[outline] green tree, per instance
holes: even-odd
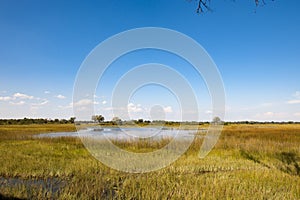
[[[69,123],[74,123],[76,118],[77,117],[72,117],[69,119]]]
[[[106,119],[101,115],[93,115],[92,118],[93,121],[98,122],[100,123],[104,121]]]
[[[213,118],[212,123],[215,124],[221,124],[222,122],[220,118],[220,117],[217,116]]]
[[[121,124],[122,122],[122,120],[118,117],[113,117],[111,121],[115,124]]]

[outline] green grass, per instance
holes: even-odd
[[[74,125],[26,125],[24,126],[0,126],[0,196],[33,199],[161,199],[300,199],[300,125],[230,125],[225,127],[218,143],[208,156],[203,159],[198,159],[198,153],[202,140],[196,139],[187,152],[171,165],[161,170],[143,174],[133,174],[116,171],[102,164],[91,156],[78,138],[32,138],[33,134],[57,131],[74,131]],[[150,143],[146,142],[114,142],[123,149],[141,152],[149,152],[164,146],[168,140]],[[31,184],[33,179],[46,184]],[[13,179],[15,183],[7,182],[6,180]],[[59,190],[52,190],[58,185]]]

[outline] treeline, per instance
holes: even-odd
[[[187,121],[183,122],[173,121],[155,120],[152,121],[148,120],[138,119],[136,120],[127,120],[129,121],[123,120],[115,120],[98,122],[96,121],[86,121],[76,122],[79,123],[90,123],[95,122],[105,126],[116,125],[133,125],[137,124],[142,126],[151,125],[164,125],[175,126],[179,126],[183,124],[188,125],[200,125],[209,124],[209,122],[203,122]]]
[[[177,121],[169,121],[157,120],[149,121],[151,120],[147,120],[137,119],[139,120],[121,121],[103,121],[98,124],[103,125],[107,125],[105,126],[114,125],[132,125],[136,124],[143,125],[157,125],[159,124],[172,126],[189,125],[207,125],[215,122],[202,121],[204,122],[190,121],[179,122]],[[266,121],[262,122],[258,121],[236,121],[228,122],[230,121],[224,122],[222,121],[219,123],[225,125],[242,124],[256,125],[271,124],[300,124],[300,122],[288,121],[284,121],[280,122],[276,121]],[[87,122],[82,122],[84,123],[88,123],[93,121],[85,121]]]
[[[71,118],[67,120],[68,119],[51,119],[35,118],[37,119],[32,118],[14,119],[0,119],[0,125],[20,125],[37,124],[73,124],[75,121],[75,117],[71,117]]]
[[[77,121],[76,124],[85,123],[99,122],[99,124],[108,126],[111,125],[133,125],[131,124],[148,125],[152,124],[155,125],[160,124],[172,126],[178,126],[183,124],[188,125],[202,125],[209,124],[212,122],[205,121],[201,122],[193,121],[189,121],[181,122],[175,121],[153,120],[154,121],[140,119],[134,120],[124,121],[118,118],[119,119],[113,119],[110,121],[104,121],[104,117],[101,121],[93,120],[95,121]],[[0,119],[0,125],[18,125],[39,124],[71,124],[75,123],[75,117],[72,117],[68,119],[56,119],[34,118],[12,119]],[[300,124],[300,122],[288,121],[277,122],[275,121],[267,121],[263,122],[255,121],[234,121],[230,122],[223,122],[221,123],[225,125],[238,124],[247,124],[251,125],[260,124]]]
[[[248,124],[252,125],[253,124],[300,124],[300,122],[292,121],[280,121],[282,122],[276,121],[266,121],[262,122],[256,121],[236,121],[232,122],[224,122],[224,125],[237,124]]]

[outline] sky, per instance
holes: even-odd
[[[296,0],[287,1],[266,1],[267,5],[255,7],[254,1],[211,1],[212,12],[196,14],[197,1],[176,0],[172,2],[168,0],[141,0],[119,1],[115,0],[85,1],[38,1],[0,0],[0,118],[69,118],[74,115],[73,110],[74,105],[94,104],[96,114],[102,114],[109,121],[112,117],[112,94],[116,85],[122,76],[135,67],[148,63],[161,63],[174,69],[189,81],[198,101],[199,118],[189,120],[209,120],[213,117],[211,98],[203,79],[184,59],[170,53],[151,49],[136,51],[123,56],[111,64],[101,79],[94,95],[94,101],[73,102],[73,90],[77,75],[84,60],[97,45],[114,35],[130,29],[146,27],[160,27],[175,30],[192,38],[202,46],[214,61],[222,77],[226,96],[225,121],[255,120],[260,121],[300,121],[300,16],[299,12],[300,2]],[[156,108],[162,113],[165,120],[180,120],[180,101],[168,88],[153,84],[138,88],[127,101],[126,108],[131,118],[158,119],[162,116],[153,114]]]

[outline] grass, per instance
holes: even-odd
[[[0,125],[0,139],[1,141],[6,140],[13,140],[26,139],[31,138],[32,135],[36,134],[54,132],[67,132],[76,131],[74,124],[46,124],[42,125],[35,124],[31,125]]]
[[[300,199],[300,125],[266,125],[231,125],[225,126],[218,143],[208,156],[203,159],[198,159],[198,152],[203,139],[196,139],[187,152],[171,165],[161,170],[143,174],[133,174],[116,171],[102,164],[91,156],[78,138],[33,138],[33,134],[57,131],[72,131],[76,129],[71,125],[38,125],[0,126],[0,197],[11,197],[25,199],[154,199]],[[114,142],[122,148],[133,151],[148,152],[162,147],[169,142],[166,140],[153,142]]]

